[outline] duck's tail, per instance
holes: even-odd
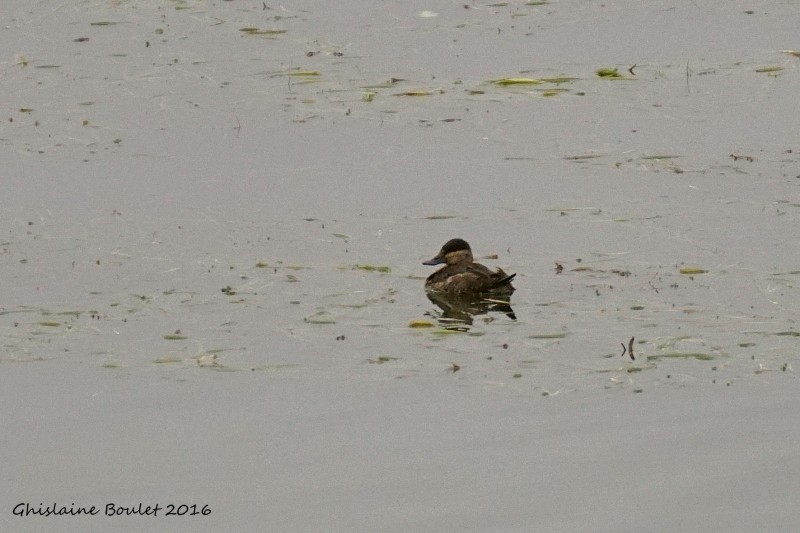
[[[498,288],[502,287],[509,286],[511,282],[515,277],[516,273],[509,275],[499,280],[494,284],[494,288]]]

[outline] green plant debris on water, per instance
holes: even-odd
[[[620,74],[617,68],[600,68],[595,71],[597,76],[604,78],[624,78],[623,74]]]
[[[385,356],[378,356],[377,358],[367,360],[371,363],[377,364],[381,364],[399,359],[396,357],[387,356],[383,355]]]
[[[708,361],[716,359],[713,355],[701,352],[666,352],[666,353],[654,355],[648,355],[646,360],[653,361],[671,358],[694,359],[702,361]]]
[[[785,336],[800,337],[800,332],[790,330],[788,331],[783,331],[775,333],[774,335],[779,336]]]
[[[756,69],[755,72],[760,73],[769,73],[776,72],[784,70],[784,67],[776,66],[771,66],[767,67],[764,67]]]
[[[71,316],[75,318],[79,318],[83,311],[75,310],[71,310],[67,311],[54,312],[50,311],[42,311],[43,316],[53,315],[62,316]],[[88,312],[96,314],[96,311],[90,311]]]
[[[286,274],[286,281],[289,282],[298,282],[300,281],[298,277],[292,274]]]
[[[569,161],[581,161],[599,158],[603,155],[595,154],[584,154],[586,155],[564,156],[563,159]]]
[[[166,334],[162,336],[163,339],[168,340],[185,340],[188,338],[186,335],[176,334]]]
[[[639,159],[646,160],[657,160],[672,159],[680,157],[682,157],[677,155],[658,154],[656,155],[643,156]]]
[[[285,75],[293,77],[316,77],[320,76],[320,72],[311,70],[292,70],[285,73]]]
[[[415,320],[410,321],[408,328],[425,328],[434,327],[435,325],[434,323],[428,320],[420,319],[415,319]]]
[[[320,311],[310,316],[304,318],[304,322],[312,324],[325,325],[335,324],[336,322],[332,315],[325,311]]]
[[[90,25],[93,26],[110,26],[118,24],[118,22],[110,21],[99,21],[95,22],[91,22]]]
[[[103,363],[102,366],[104,368],[119,368],[123,366],[119,363],[111,362],[105,362],[107,363]]]
[[[255,27],[246,27],[238,30],[246,35],[263,36],[272,37],[286,33],[288,31],[285,29],[262,29]]]
[[[502,78],[494,80],[491,80],[491,83],[501,86],[524,85],[537,85],[543,83],[540,79],[524,77],[509,77],[507,78]]]
[[[580,79],[577,77],[560,76],[562,77],[555,77],[539,78],[542,82],[547,83],[556,84],[567,83]]]
[[[388,266],[383,266],[367,264],[355,264],[354,269],[371,272],[390,273],[392,269]]]
[[[267,262],[263,261],[257,261],[255,265],[256,268],[266,268],[269,266]]]
[[[347,240],[351,239],[351,236],[347,234],[341,233],[333,233],[332,235],[335,237],[342,239]]]
[[[392,96],[407,97],[422,97],[431,96],[435,93],[430,90],[425,90],[420,89],[416,90],[405,91],[398,93],[396,93]]]
[[[49,327],[57,327],[61,326],[61,323],[57,322],[49,321],[43,321],[38,323],[40,324],[38,325]]]
[[[531,0],[533,1],[529,1],[524,5],[529,6],[538,6],[545,5],[551,3],[547,0]]]
[[[533,339],[561,339],[567,337],[567,332],[553,332],[549,333],[543,333],[530,335],[528,338]]]
[[[709,271],[705,269],[698,267],[691,266],[689,267],[684,267],[680,268],[679,273],[685,275],[696,275],[708,273]]]
[[[158,358],[151,361],[155,364],[162,364],[179,363],[183,362],[183,359],[178,357],[161,357],[163,358]]]
[[[430,216],[423,217],[426,219],[429,220],[445,220],[459,218],[455,215],[432,215]]]

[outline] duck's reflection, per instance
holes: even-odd
[[[516,316],[510,304],[510,295],[487,295],[473,294],[469,295],[461,294],[455,295],[427,291],[427,295],[430,301],[440,308],[441,312],[436,312],[435,317],[442,327],[449,329],[460,329],[465,330],[472,325],[474,317],[491,313],[502,313],[512,320],[516,320]]]

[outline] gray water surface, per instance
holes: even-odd
[[[800,187],[798,2],[603,2],[576,0],[547,3],[357,2],[275,4],[268,2],[47,2],[6,2],[0,10],[2,196],[0,351],[4,480],[0,508],[1,529],[19,531],[319,531],[774,531],[795,529],[798,476],[797,378]],[[492,311],[454,329],[423,291],[427,260],[452,236],[467,239],[484,264],[517,273],[512,304],[517,319]],[[66,506],[207,505],[211,514],[191,516],[15,516],[11,510],[19,503]],[[598,69],[615,69],[619,77],[599,77]]]

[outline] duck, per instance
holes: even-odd
[[[428,277],[425,283],[425,289],[430,293],[436,293],[456,295],[477,295],[486,294],[498,296],[509,296],[515,290],[511,282],[517,274],[506,274],[502,269],[498,268],[494,271],[483,265],[474,261],[470,245],[464,240],[460,238],[455,238],[446,242],[436,256],[429,260],[423,262],[424,265],[432,265],[447,264]]]

